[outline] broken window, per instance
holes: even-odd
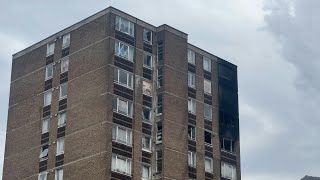
[[[196,140],[196,128],[194,126],[188,125],[188,135],[189,139],[194,140]]]
[[[133,61],[134,52],[134,48],[133,47],[126,44],[122,42],[118,41],[116,41],[115,44],[115,53],[116,55],[126,59],[130,61]]]
[[[188,101],[188,111],[193,114],[197,113],[196,112],[196,100],[195,99],[189,98]]]
[[[150,69],[152,68],[152,55],[144,52],[143,62],[143,66]]]
[[[124,18],[117,16],[116,17],[116,30],[120,31],[131,36],[134,36],[134,24],[130,21]]]
[[[143,106],[143,111],[142,116],[143,114],[143,120],[149,122],[150,122],[151,118],[151,109],[144,107]]]
[[[152,96],[152,88],[151,83],[145,80],[143,80],[143,94],[147,95],[148,96]]]
[[[48,150],[49,146],[47,143],[45,146],[44,144],[41,148],[40,154],[39,158],[42,160],[46,159],[48,156]]]
[[[205,144],[212,145],[212,133],[207,131],[204,131],[204,134]]]
[[[152,44],[152,32],[150,30],[146,29],[144,29],[143,36],[144,43],[145,42],[149,44]]]
[[[151,149],[151,138],[149,136],[143,135],[142,136],[142,149],[145,150],[150,151]]]

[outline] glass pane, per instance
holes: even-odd
[[[142,177],[147,179],[151,178],[149,176],[150,172],[149,167],[144,165],[142,167]]]
[[[44,93],[44,106],[50,105],[51,104],[52,92],[50,91],[48,91]]]
[[[43,120],[42,129],[42,133],[48,132],[49,128],[49,124],[50,120],[49,122],[50,118],[47,118]]]
[[[119,157],[117,159],[117,169],[118,169],[123,172],[126,173],[126,171],[127,167],[126,169],[127,165],[126,160]]]
[[[46,67],[46,80],[52,78],[53,74],[53,65],[51,64],[47,66]]]
[[[60,86],[60,99],[66,97],[67,95],[67,83],[66,83]]]
[[[128,84],[128,74],[124,71],[119,69],[119,82],[122,84],[127,86]]]
[[[211,121],[212,117],[212,109],[210,105],[205,104],[204,107],[204,115],[206,119],[210,119]]]
[[[68,47],[70,44],[70,34],[67,34],[63,36],[63,43],[62,47],[65,48],[63,47]]]
[[[127,143],[127,134],[126,129],[119,127],[118,128],[118,132],[117,136],[118,134],[117,139],[118,141],[123,143]]]
[[[117,166],[116,168],[116,156],[112,156],[112,167],[111,165],[112,170],[116,170]]]
[[[144,54],[144,66],[150,68],[152,67],[152,56],[148,54]]]
[[[211,81],[209,81],[205,79],[204,80],[204,91],[209,94],[211,94]]]
[[[143,108],[143,114],[142,112],[143,116],[143,119],[149,121],[150,119],[151,114],[150,109],[146,108]]]
[[[131,61],[133,61],[134,53],[134,48],[130,46],[129,47],[128,59]]]
[[[61,73],[68,71],[69,62],[69,58],[68,57],[64,59],[61,61]]]
[[[123,57],[128,58],[128,46],[124,44],[120,43],[119,53],[118,54]]]
[[[58,125],[62,125],[65,124],[66,120],[66,112],[61,112],[60,114],[59,112],[58,121]]]

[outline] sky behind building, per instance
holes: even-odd
[[[320,89],[318,78],[320,74],[320,53],[317,38],[320,33],[320,12],[316,10],[320,6],[320,1],[314,0],[214,0],[172,0],[154,1],[138,0],[134,1],[122,0],[100,1],[96,0],[86,1],[41,1],[37,0],[19,1],[13,1],[1,2],[0,11],[0,135],[0,163],[2,167],[3,160],[9,93],[12,54],[17,52],[109,6],[113,6],[138,18],[157,26],[165,23],[188,34],[188,42],[238,65],[241,149],[242,165],[242,179],[247,180],[264,180],[277,179],[286,180],[299,179],[306,175],[320,176],[320,158],[319,149],[320,121],[318,117],[320,102],[318,93]]]

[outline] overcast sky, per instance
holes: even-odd
[[[11,65],[11,55],[81,20],[111,5],[156,26],[168,24],[188,34],[189,42],[229,61],[238,65],[241,149],[242,180],[290,180],[299,179],[306,175],[320,176],[320,123],[319,114],[320,98],[318,94],[320,90],[319,78],[320,74],[320,50],[319,46],[320,22],[320,0],[164,0],[160,1],[150,0],[107,0],[103,1],[95,0],[86,1],[82,0],[61,0],[49,1],[31,0],[25,1],[12,0],[1,2],[0,9],[0,160],[0,174],[2,169],[9,94]]]

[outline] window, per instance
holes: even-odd
[[[150,30],[146,29],[144,29],[143,36],[144,43],[145,42],[149,44],[152,44],[152,32]]]
[[[39,172],[38,180],[47,180],[47,176],[48,172],[41,172],[40,174]]]
[[[126,59],[130,61],[133,61],[134,52],[134,48],[133,47],[126,44],[122,42],[118,41],[116,41],[115,44],[115,53],[116,55]]]
[[[160,69],[157,69],[157,88],[161,88],[163,85],[163,72],[162,68],[158,68]]]
[[[124,18],[117,16],[116,17],[116,30],[120,31],[131,36],[134,36],[134,24],[130,21]]]
[[[43,160],[47,158],[48,156],[48,149],[49,147],[47,143],[46,145],[44,145],[41,147],[40,156],[39,155],[40,160]]]
[[[163,48],[163,42],[161,41],[162,42],[158,42],[157,47],[157,63],[161,65],[163,62],[163,50],[164,46]]]
[[[113,110],[118,113],[124,114],[124,115],[132,117],[132,115],[133,103],[131,102],[115,96],[113,98]]]
[[[61,85],[60,86],[59,100],[60,100],[67,97],[67,88],[68,86],[67,85],[69,84],[65,83]]]
[[[64,153],[64,138],[61,138],[57,140],[56,153],[56,155],[59,155]]]
[[[195,52],[189,49],[188,50],[188,62],[195,65]]]
[[[195,88],[195,74],[191,73],[192,72],[188,72],[188,86],[194,88]]]
[[[156,153],[156,172],[158,172],[158,173],[162,171],[162,151],[161,150],[157,150]]]
[[[207,131],[204,131],[204,134],[205,144],[210,145],[212,145],[212,133]]]
[[[145,150],[150,151],[151,149],[151,138],[149,136],[143,135],[142,136],[142,149]]]
[[[188,165],[192,167],[196,167],[196,153],[191,151],[188,151]]]
[[[65,57],[65,58],[61,60],[61,73],[67,72],[68,71],[69,61],[69,56]]]
[[[206,104],[204,104],[204,118],[208,120],[212,120],[212,107],[210,105]]]
[[[236,180],[236,167],[227,163],[223,162],[221,162],[221,176],[227,179],[232,180]]]
[[[131,159],[122,157],[114,154],[112,156],[112,168],[111,166],[112,171],[114,171],[122,173],[129,175],[131,175]]]
[[[161,122],[157,122],[157,135],[156,144],[158,144],[162,143],[162,123]]]
[[[203,69],[209,72],[211,72],[211,60],[205,57],[203,57]]]
[[[148,107],[143,107],[143,114],[142,112],[143,120],[149,122],[150,122],[151,118],[151,109],[147,108]]]
[[[55,180],[63,180],[63,169],[57,169],[55,172]]]
[[[188,135],[189,139],[194,140],[196,140],[196,127],[189,125],[188,126]]]
[[[59,112],[58,117],[58,127],[64,126],[66,122],[66,111],[61,111],[63,112]]]
[[[113,141],[114,141],[130,146],[132,145],[132,131],[128,129],[121,126],[114,125],[113,128],[112,133],[112,137]]]
[[[49,131],[50,117],[47,117],[43,119],[42,126],[42,133],[45,133]]]
[[[152,55],[147,53],[144,53],[143,62],[143,66],[150,69],[152,68]]]
[[[47,44],[47,56],[49,56],[53,54],[54,54],[55,43],[49,43],[51,44]]]
[[[70,33],[66,34],[63,36],[62,49],[70,46]]]
[[[235,153],[234,146],[234,141],[230,139],[226,138],[222,138],[221,141],[221,149],[228,152],[233,153]]]
[[[196,100],[194,99],[189,98],[188,101],[188,111],[193,114],[197,113],[196,112]]]
[[[51,104],[52,95],[52,91],[51,90],[47,90],[49,91],[44,92],[44,106],[47,106]]]
[[[131,89],[133,88],[133,75],[130,73],[124,70],[116,68],[114,68],[114,82],[118,83],[119,84],[127,87]]]
[[[204,79],[204,92],[207,94],[211,94],[211,81]]]
[[[205,157],[205,172],[207,172],[212,173],[213,171],[213,163],[212,158],[208,157]]]
[[[142,165],[142,180],[150,180],[151,178],[151,170],[150,166],[146,165]]]
[[[53,76],[53,64],[50,64],[46,66],[46,71],[45,80],[51,79]]]
[[[148,96],[152,96],[152,88],[151,83],[145,80],[143,80],[143,94]]]
[[[162,94],[159,94],[157,97],[157,107],[156,112],[157,110],[157,115],[161,115],[162,113],[163,108],[162,107]]]

